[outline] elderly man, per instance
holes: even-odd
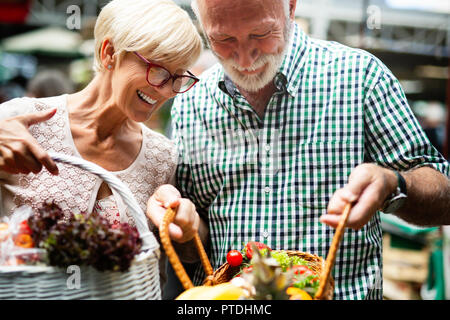
[[[208,42],[220,62],[202,75],[201,82],[191,91],[176,98],[173,109],[174,136],[178,141],[180,160],[177,173],[177,184],[183,196],[192,199],[201,218],[209,224],[210,256],[214,269],[225,262],[229,249],[240,249],[247,241],[261,241],[275,249],[299,250],[326,257],[334,233],[332,228],[337,226],[346,203],[353,203],[346,231],[338,252],[333,274],[335,279],[335,299],[381,299],[382,237],[379,209],[420,225],[450,224],[450,201],[449,164],[430,144],[411,112],[398,81],[380,61],[369,53],[335,43],[309,38],[294,21],[296,0],[196,0],[193,6]],[[156,193],[153,201],[170,205],[170,196]],[[163,211],[154,209],[154,222]],[[200,234],[204,239],[208,229],[200,227]],[[197,272],[197,285],[205,276]]]

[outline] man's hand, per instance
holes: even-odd
[[[150,198],[147,204],[147,216],[155,225],[159,229],[165,213],[168,208],[178,208],[173,222],[169,226],[169,234],[172,240],[179,243],[184,243],[193,239],[194,235],[198,232],[200,224],[200,217],[196,211],[195,206],[190,200],[181,197],[181,195],[177,189],[171,185],[161,185]]]
[[[40,172],[43,165],[51,174],[58,175],[58,169],[55,163],[44,149],[38,143],[27,129],[32,125],[48,120],[56,114],[56,109],[52,109],[41,112],[18,116],[0,121],[0,170],[8,173],[15,174],[20,173],[27,174],[31,172],[36,173]]]
[[[327,213],[320,218],[321,222],[325,223],[335,228],[337,227],[345,206],[349,202],[354,203],[347,222],[347,227],[355,229],[359,229],[369,222],[371,218],[382,206],[385,199],[397,188],[397,178],[394,172],[388,169],[383,168],[374,164],[361,164],[352,171],[347,184],[343,188],[336,191],[331,198],[327,209]]]

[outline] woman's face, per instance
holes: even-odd
[[[113,72],[112,77],[112,87],[113,97],[116,104],[129,119],[139,122],[143,122],[149,119],[153,112],[160,108],[167,100],[174,97],[176,93],[172,91],[172,81],[170,80],[163,86],[159,88],[149,85],[146,79],[147,69],[147,64],[141,60],[133,53],[127,52],[120,61],[114,68],[114,70],[105,72]],[[166,64],[155,61],[153,62],[163,66],[172,73],[181,73],[184,71],[176,66]]]

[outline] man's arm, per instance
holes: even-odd
[[[406,181],[408,193],[408,198],[405,204],[395,215],[411,223],[424,226],[445,225],[450,224],[450,179],[441,173],[430,167],[423,167],[402,173]]]
[[[448,176],[450,172],[449,164],[430,143],[417,120],[408,105],[406,97],[399,82],[383,64],[376,59],[370,59],[367,68],[364,85],[367,93],[364,102],[364,158],[366,163],[361,164],[354,168],[345,186],[335,192],[329,201],[328,214],[322,217],[321,221],[335,227],[347,202],[353,202],[353,207],[349,217],[348,226],[358,229],[367,223],[378,209],[382,207],[386,198],[396,190],[398,182],[397,177],[393,170],[397,170],[406,180],[408,198],[405,204],[395,214],[413,224],[428,225],[450,224],[449,206],[450,200],[449,180]]]
[[[382,206],[385,200],[397,187],[397,178],[394,171],[374,164],[363,164],[356,167],[351,174],[347,185],[335,192],[329,202],[327,213],[321,217],[321,221],[333,227],[337,227],[345,205],[349,202],[354,203],[347,223],[348,227],[356,229],[362,228]],[[408,197],[406,202],[395,214],[406,221],[413,224],[425,226],[450,224],[450,179],[433,168],[421,167],[400,173],[405,179],[407,187]]]

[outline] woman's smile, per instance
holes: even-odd
[[[139,90],[137,90],[137,94],[140,99],[141,100],[147,104],[153,107],[154,106],[155,106],[158,101],[154,99],[153,99],[141,91]]]

